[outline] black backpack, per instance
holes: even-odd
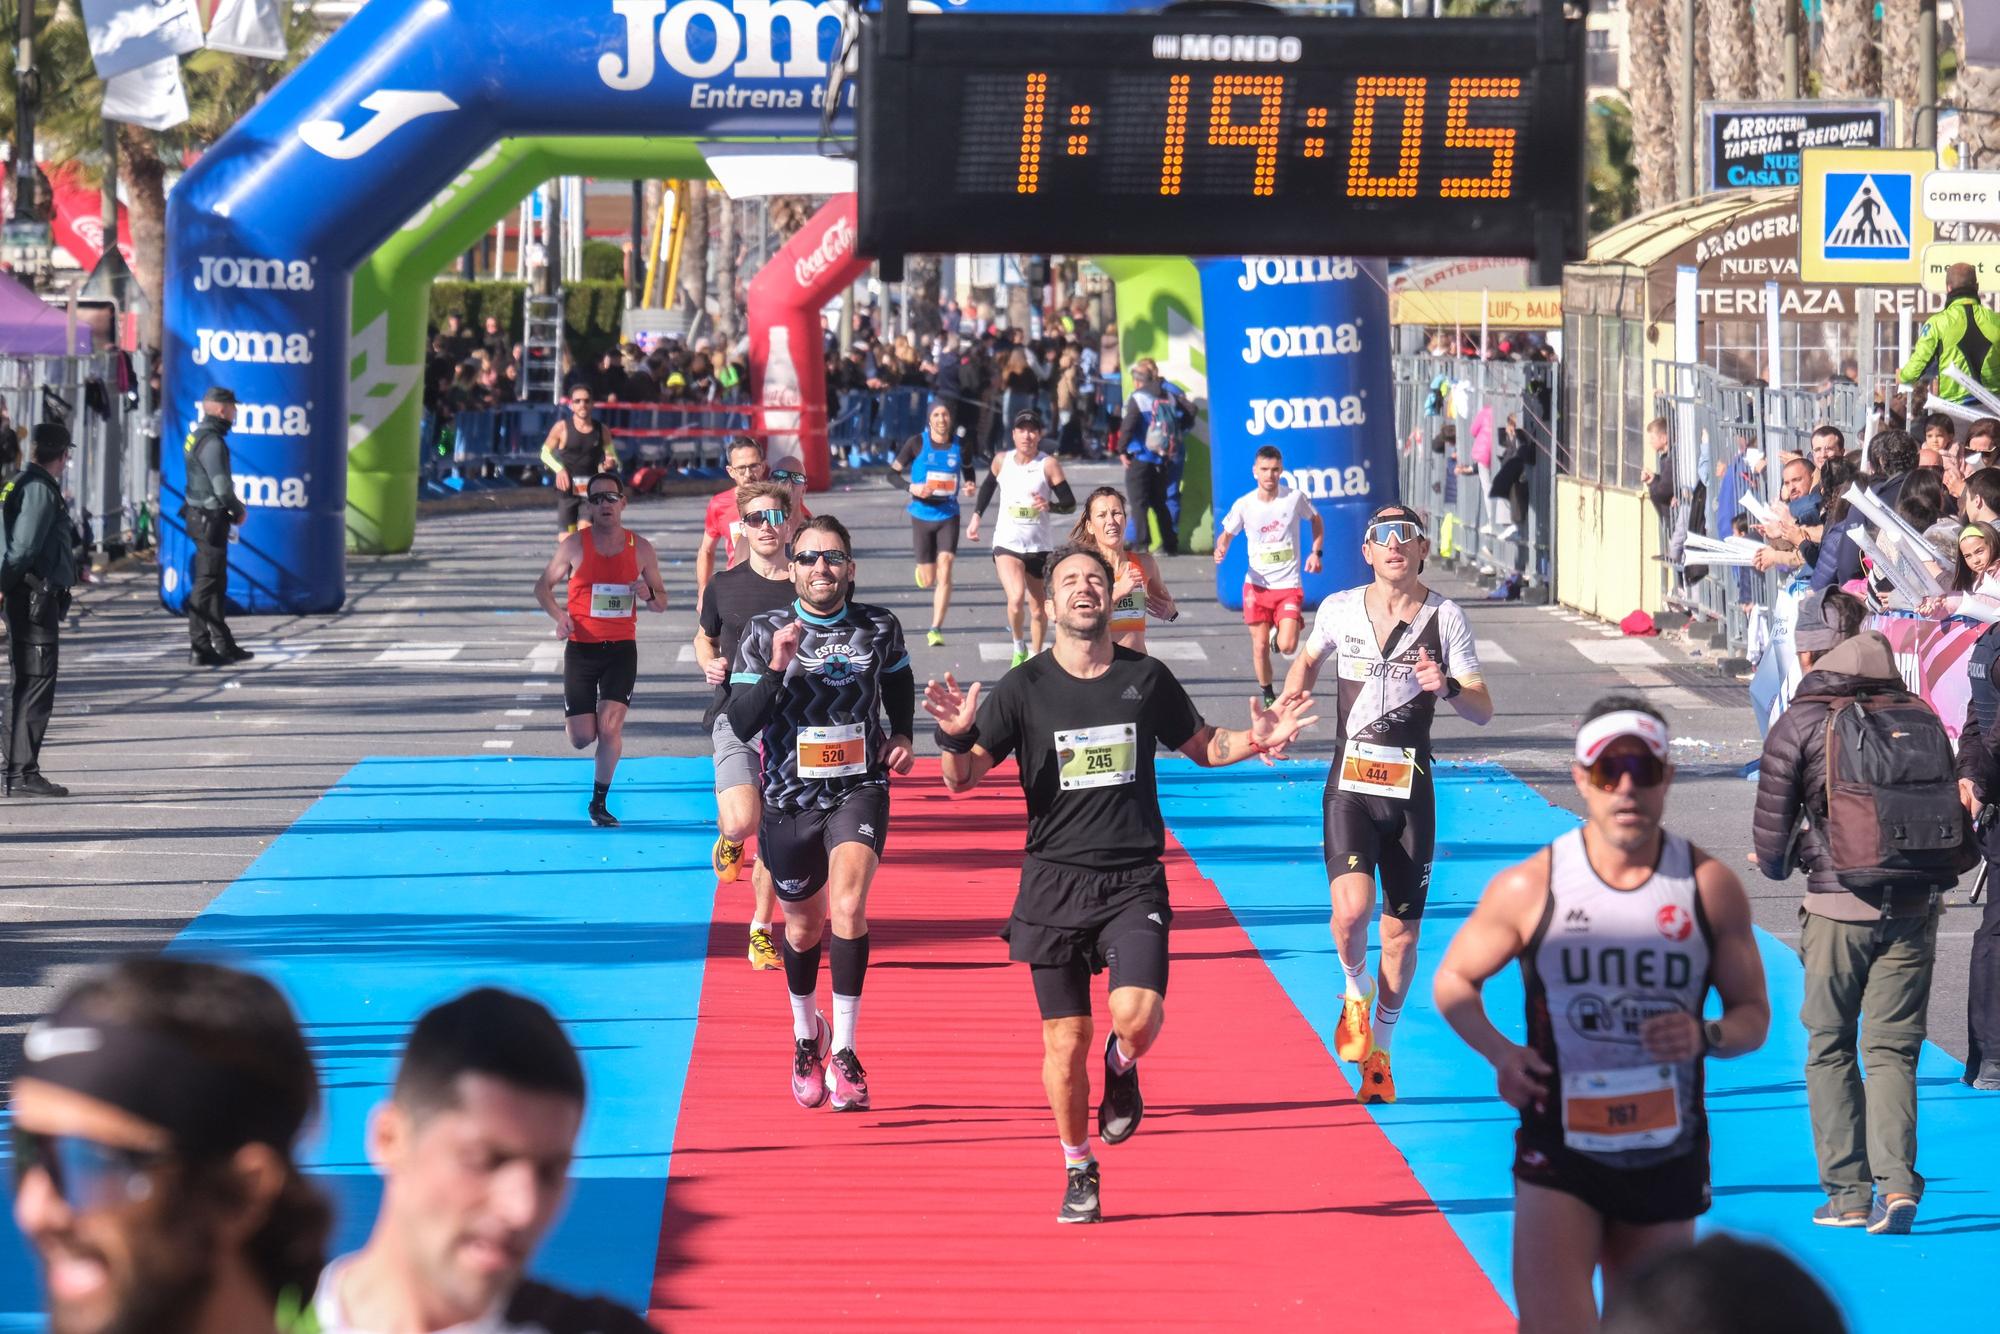
[[[1827,809],[1821,840],[1838,881],[1850,891],[1947,888],[1981,859],[1967,817],[1958,797],[1956,767],[1949,739],[1935,712],[1917,696],[1894,686],[1851,696],[1821,697],[1828,706],[1824,738]]]

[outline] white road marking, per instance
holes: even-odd
[[[502,732],[516,732],[524,730],[523,724],[502,724],[496,725],[495,730]]]
[[[564,651],[564,642],[559,640],[546,640],[536,644],[521,664],[525,670],[532,671],[551,672],[559,669]]]
[[[694,663],[697,659],[692,643],[680,645],[676,660],[678,664],[685,664]]]
[[[1148,643],[1147,654],[1164,661],[1207,662],[1208,656],[1201,643],[1191,640],[1156,640]],[[1011,662],[1014,650],[1010,643],[983,642],[979,645],[982,662]]]
[[[418,665],[446,663],[456,658],[465,647],[464,643],[397,643],[378,654],[372,661],[377,664],[388,665]]]
[[[521,718],[532,717],[534,711],[529,709],[510,709],[505,711],[504,716]]]
[[[1509,664],[1518,665],[1517,660],[1502,646],[1496,641],[1481,639],[1475,641],[1476,654],[1482,665],[1493,664]]]
[[[1665,657],[1654,646],[1643,639],[1621,636],[1617,639],[1608,639],[1599,641],[1573,640],[1568,641],[1574,649],[1591,662],[1601,666],[1646,665],[1666,662]]]
[[[512,749],[514,742],[510,739],[489,739],[483,742],[483,748],[490,750],[503,750]]]

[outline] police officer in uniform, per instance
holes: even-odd
[[[60,423],[46,422],[33,429],[28,463],[0,492],[0,528],[6,535],[4,557],[0,557],[0,597],[4,603],[12,681],[4,779],[0,794],[66,798],[69,789],[47,780],[39,770],[39,753],[52,709],[57,674],[59,629],[77,574],[74,530],[60,484],[72,445],[68,430]]]
[[[217,385],[204,395],[202,419],[185,440],[186,474],[183,516],[195,550],[190,587],[186,603],[193,665],[217,667],[251,659],[255,654],[238,646],[224,620],[227,591],[227,554],[231,525],[243,523],[247,511],[234,491],[227,436],[237,412],[234,391]]]

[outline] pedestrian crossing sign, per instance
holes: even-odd
[[[1932,225],[1918,206],[1921,178],[1936,167],[1931,150],[1807,149],[1801,155],[1800,220],[1800,274],[1802,281],[1899,285],[1919,282],[1923,249],[1932,239]]]

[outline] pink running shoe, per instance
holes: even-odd
[[[804,1108],[817,1108],[825,1102],[830,1085],[826,1068],[828,1048],[830,1044],[830,1028],[823,1014],[816,1014],[817,1032],[813,1040],[797,1040],[791,1087],[796,1101]]]
[[[837,1112],[870,1110],[870,1101],[865,1072],[851,1047],[834,1054],[826,1070],[826,1087],[830,1091],[832,1109]]]

